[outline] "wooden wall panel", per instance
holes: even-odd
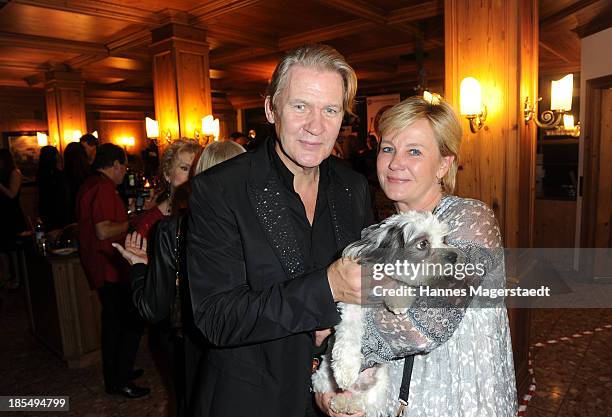
[[[522,0],[518,2],[463,0],[447,0],[445,4],[446,67],[445,88],[446,97],[459,110],[459,86],[462,79],[468,76],[474,76],[481,83],[483,100],[488,112],[485,127],[476,134],[470,133],[467,120],[463,117],[464,135],[459,161],[458,194],[483,200],[493,208],[502,229],[506,246],[517,247],[520,241],[528,244],[531,227],[529,223],[533,210],[533,162],[535,146],[535,127],[524,125],[522,114],[522,102],[526,95],[534,96],[537,86],[537,6],[534,0]],[[519,224],[520,217],[527,223]]]
[[[535,127],[525,126],[522,116],[522,102],[526,94],[533,95],[537,89],[537,43],[538,33],[536,0],[521,0],[514,2],[495,0],[445,0],[445,96],[459,110],[459,92],[461,80],[469,75],[478,79],[481,85],[483,101],[488,111],[485,127],[474,135],[469,130],[467,120],[463,117],[464,135],[459,160],[457,195],[481,199],[493,209],[499,222],[506,247],[530,246],[533,225],[535,152]],[[529,380],[527,369],[530,317],[528,309],[509,311],[518,393],[525,393]]]
[[[139,156],[141,151],[147,146],[144,117],[132,120],[110,119],[100,119],[94,121],[94,129],[98,131],[99,138],[101,143],[110,142],[125,148],[128,153]],[[121,139],[126,137],[133,137],[135,141],[134,146],[125,146]]]

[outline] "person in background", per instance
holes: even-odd
[[[187,267],[195,323],[210,343],[194,396],[194,415],[213,417],[236,417],[256,415],[270,417],[302,417],[315,414],[309,387],[313,357],[332,326],[340,321],[335,301],[360,303],[361,267],[354,262],[337,258],[347,244],[359,238],[361,230],[370,224],[372,219],[367,180],[330,156],[345,113],[351,112],[357,85],[355,72],[335,49],[324,45],[306,45],[288,52],[277,65],[266,93],[265,111],[268,121],[274,125],[275,136],[269,138],[253,151],[242,154],[193,178],[187,230]]]
[[[64,166],[64,172],[68,188],[68,222],[72,223],[76,222],[76,199],[79,189],[83,183],[91,174],[91,169],[84,146],[78,142],[71,142],[66,147],[63,154]]]
[[[248,141],[247,137],[241,132],[234,132],[230,134],[230,139],[234,142],[244,147],[245,146],[247,145]]]
[[[77,217],[79,232],[79,252],[83,267],[92,289],[97,290],[102,308],[101,316],[103,372],[106,393],[119,394],[129,398],[137,398],[148,394],[150,389],[136,386],[132,382],[134,375],[133,367],[144,325],[132,303],[127,265],[120,255],[112,248],[112,243],[124,241],[128,228],[128,221],[126,209],[116,190],[122,182],[126,172],[126,155],[119,146],[106,142],[98,148],[94,164],[95,174],[86,179],[79,191],[77,198]]]
[[[36,178],[39,198],[38,211],[46,230],[51,230],[60,229],[71,223],[69,218],[70,212],[69,188],[65,175],[61,167],[61,161],[59,151],[53,146],[45,146],[40,149],[39,162]]]
[[[179,139],[172,142],[164,151],[161,163],[161,173],[165,182],[164,186],[164,190],[160,195],[157,205],[143,213],[133,222],[134,230],[145,238],[149,238],[149,232],[154,225],[165,216],[169,216],[172,212],[175,193],[182,193],[178,189],[184,185],[188,179],[193,160],[201,148],[195,140],[189,139]]]
[[[95,161],[96,151],[99,145],[99,141],[97,137],[90,133],[85,133],[87,134],[82,135],[79,141],[83,146],[86,152],[90,166]]]
[[[186,415],[190,401],[195,375],[205,343],[200,332],[193,324],[193,316],[184,267],[184,227],[187,223],[183,221],[185,210],[175,210],[172,216],[161,220],[155,232],[155,240],[148,239],[136,232],[126,235],[125,248],[117,243],[112,243],[132,266],[131,270],[133,299],[142,317],[153,323],[161,323],[164,327],[167,338],[172,340],[167,358],[174,376],[174,387],[178,417]],[[192,177],[215,165],[244,152],[244,148],[230,140],[225,142],[214,142],[207,146],[193,165]],[[186,201],[176,201],[182,194],[173,196],[173,207],[186,207]],[[147,242],[152,242],[150,249],[147,253]],[[178,287],[176,281],[177,277],[181,278]],[[177,292],[180,302],[176,306]],[[180,241],[177,241],[177,230]],[[179,253],[178,263],[176,257]]]
[[[159,149],[157,143],[155,139],[149,139],[148,146],[142,150],[141,154],[144,167],[144,177],[150,180],[158,174],[159,164]]]
[[[9,260],[10,253],[15,251],[17,235],[27,229],[25,218],[19,200],[22,182],[22,175],[19,169],[15,165],[13,157],[8,149],[0,149],[0,264],[0,286],[6,285],[10,288],[16,288],[19,283],[16,271],[11,271],[11,263]]]

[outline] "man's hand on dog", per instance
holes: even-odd
[[[328,392],[324,393],[315,393],[315,401],[318,407],[327,415],[331,417],[363,417],[365,412],[358,412],[354,414],[342,414],[334,412],[331,407],[331,402],[333,398],[337,395],[346,395],[350,396],[352,394],[349,392],[336,393],[334,392]]]
[[[328,336],[332,333],[333,329],[331,328],[327,328],[329,329],[317,330],[315,333],[315,345],[316,347],[320,347]]]
[[[350,304],[362,304],[361,293],[361,267],[358,263],[345,258],[340,258],[330,265],[327,270],[328,280],[334,301],[339,302],[344,302]]]

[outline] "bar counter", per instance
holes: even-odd
[[[26,262],[25,286],[31,329],[35,337],[66,362],[69,368],[79,368],[100,361],[100,304],[96,292],[90,289],[77,253],[62,255],[51,254],[43,256],[32,250],[26,250],[24,254]]]

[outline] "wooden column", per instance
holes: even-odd
[[[84,83],[81,77],[81,73],[77,71],[59,70],[54,70],[46,73],[45,78],[47,117],[50,144],[55,144],[62,153],[66,145],[73,140],[73,131],[79,131],[83,134],[87,132],[85,111],[84,90],[83,92]]]
[[[209,71],[209,47],[205,40],[205,32],[201,29],[192,27],[187,24],[189,20],[187,14],[175,13],[168,17],[168,23],[152,31],[152,42],[151,50],[153,61],[153,71],[155,110],[160,130],[160,145],[166,145],[165,134],[169,130],[173,139],[184,137],[194,138],[195,130],[201,130],[201,118],[212,113]]]
[[[538,66],[538,9],[536,0],[503,1],[499,0],[445,0],[445,96],[458,110],[460,81],[469,75],[480,81],[483,102],[487,107],[488,113],[485,127],[476,134],[470,132],[467,120],[463,118],[464,134],[459,162],[457,195],[480,199],[492,207],[499,222],[506,247],[530,247],[533,239],[533,217],[535,197],[535,158],[536,128],[534,124],[526,125],[523,120],[523,103],[527,94],[533,103],[537,90]],[[527,362],[530,320],[528,310],[511,310],[510,318],[517,382],[519,393],[524,393],[528,385]],[[507,271],[512,279],[512,271]]]

